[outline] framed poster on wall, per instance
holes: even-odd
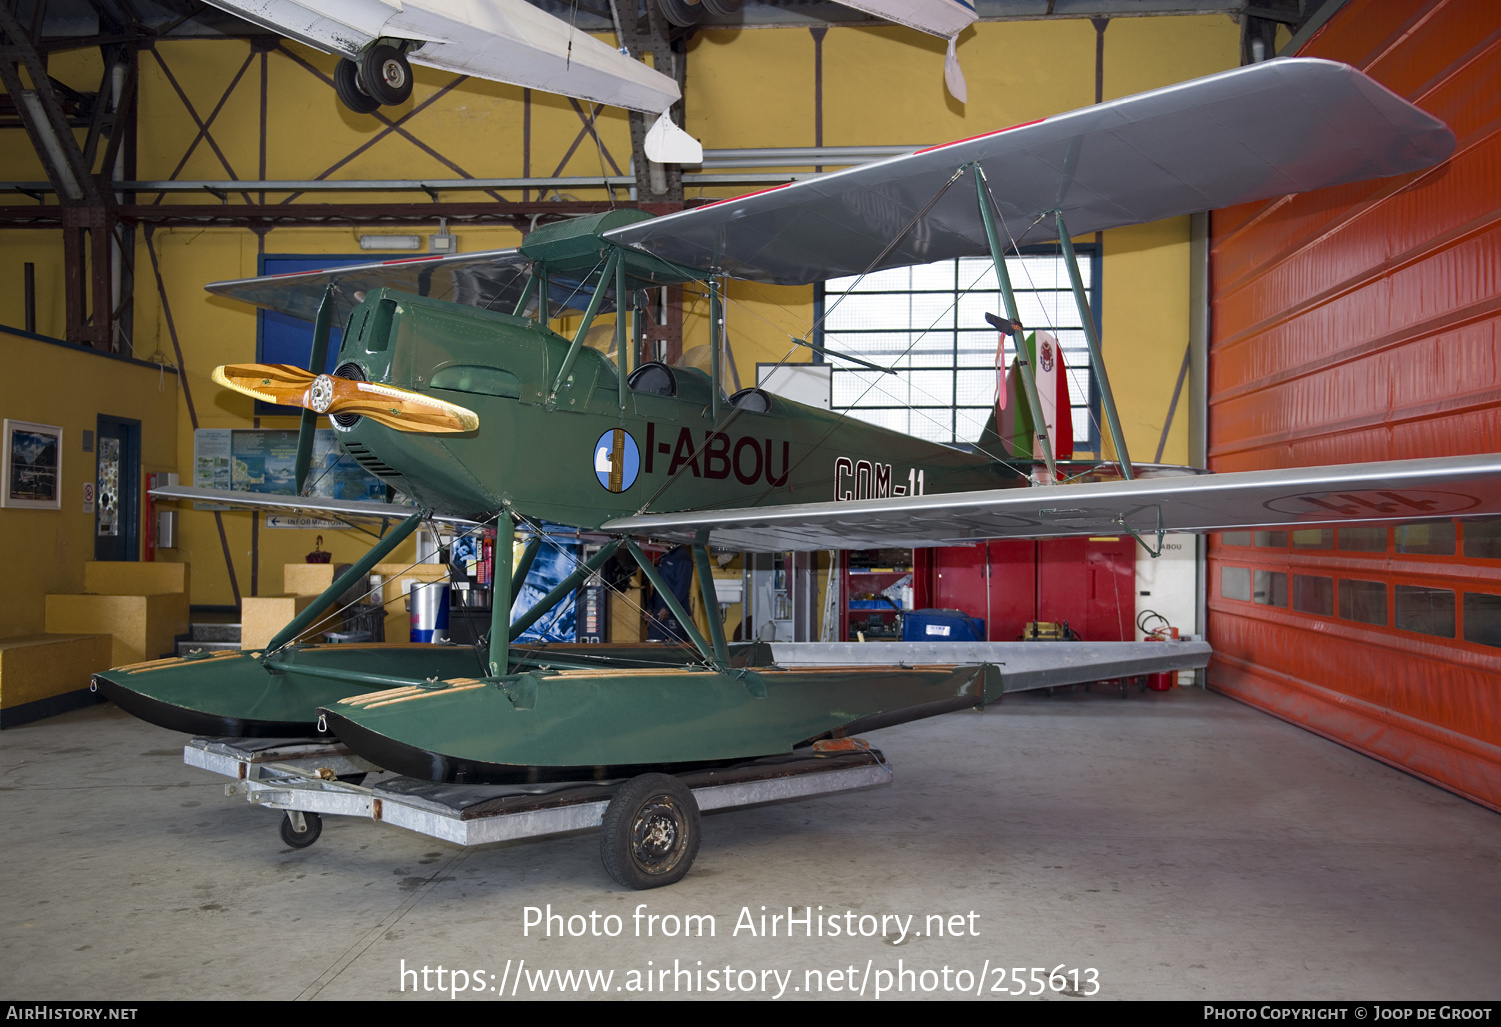
[[[61,509],[61,480],[60,467],[62,440],[62,427],[8,419],[3,420],[3,451],[0,455],[0,506],[10,508]]]

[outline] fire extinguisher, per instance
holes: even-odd
[[[1137,616],[1136,627],[1143,633],[1145,641],[1156,642],[1179,639],[1179,630],[1169,624],[1166,618],[1152,610],[1144,610]],[[1147,675],[1147,687],[1155,691],[1169,691],[1175,683],[1175,672],[1162,672]]]

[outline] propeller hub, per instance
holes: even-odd
[[[319,374],[308,389],[308,404],[316,412],[322,414],[328,411],[333,401],[334,393],[334,386],[333,379],[328,374]]]

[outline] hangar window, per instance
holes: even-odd
[[[1287,531],[1259,531],[1254,533],[1255,543],[1257,547],[1281,548],[1287,546]]]
[[[1397,553],[1421,555],[1454,555],[1456,551],[1456,541],[1455,522],[1451,520],[1402,525],[1395,528],[1395,547]]]
[[[1455,637],[1455,593],[1450,590],[1408,585],[1396,585],[1394,589],[1395,597],[1395,626],[1402,630],[1448,638]]]
[[[1225,598],[1247,601],[1251,600],[1251,572],[1248,568],[1224,567],[1221,570],[1221,595]]]
[[[1338,550],[1346,552],[1384,552],[1387,546],[1387,527],[1353,526],[1338,528]]]
[[[1463,620],[1465,641],[1493,647],[1501,648],[1501,595],[1467,592],[1464,596]]]
[[[825,282],[815,291],[815,343],[896,371],[889,375],[830,355],[833,407],[864,421],[934,441],[972,443],[978,440],[996,401],[997,332],[985,322],[984,314],[1004,311],[991,259],[974,257],[921,266],[892,269]],[[1020,316],[1028,331],[1041,328],[1058,336],[1067,369],[1076,451],[1099,452],[1098,403],[1082,321],[1074,302],[1067,267],[1057,246],[1029,247],[1006,259]],[[1081,274],[1097,324],[1100,310],[1099,251],[1094,245],[1076,245]],[[1014,345],[1008,345],[1008,358],[1015,355]]]
[[[1501,521],[1470,521],[1464,523],[1463,529],[1464,545],[1464,555],[1468,558],[1491,559],[1501,559]]]
[[[1220,540],[1223,545],[1230,546],[1239,546],[1248,547],[1252,545],[1252,536],[1251,532],[1245,531],[1238,531],[1234,532],[1223,532],[1220,536]]]
[[[1255,575],[1254,601],[1258,604],[1285,608],[1288,604],[1287,593],[1287,575],[1282,572],[1256,570]]]
[[[1293,580],[1293,609],[1300,612],[1326,616],[1333,616],[1334,590],[1334,582],[1331,577],[1302,575],[1294,575]]]
[[[1338,586],[1339,600],[1339,618],[1360,623],[1387,625],[1387,605],[1386,586],[1385,582],[1341,579]]]
[[[1327,550],[1334,548],[1334,529],[1329,528],[1297,529],[1291,533],[1293,549],[1302,549]]]

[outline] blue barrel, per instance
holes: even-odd
[[[446,638],[449,621],[449,583],[412,583],[409,594],[410,621],[411,625],[410,636],[412,642],[433,643]]]

